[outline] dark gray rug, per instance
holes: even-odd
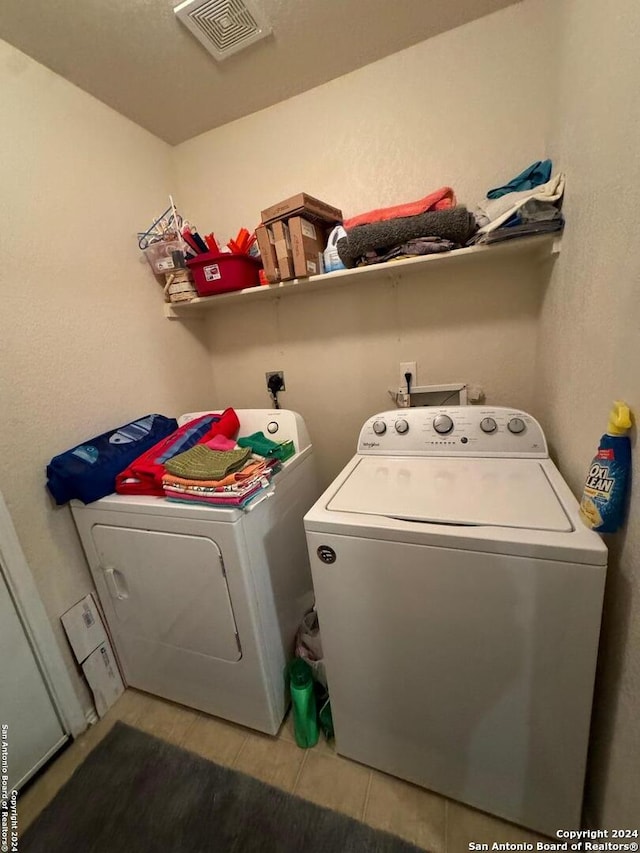
[[[293,796],[250,777],[214,763],[118,722],[100,744],[95,748],[25,834],[20,843],[20,853],[202,853],[388,853],[419,853],[416,847],[392,835],[375,830],[352,819]]]

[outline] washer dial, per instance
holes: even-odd
[[[451,432],[454,426],[452,419],[447,415],[442,414],[435,417],[433,421],[433,425],[434,429],[438,434],[445,435]]]
[[[497,429],[497,424],[494,418],[490,417],[486,417],[481,420],[480,425],[481,430],[485,433],[489,434],[494,433]]]
[[[520,434],[524,432],[526,428],[525,422],[521,418],[515,417],[508,422],[508,428],[511,433],[516,434]]]
[[[376,435],[383,435],[386,431],[386,424],[380,420],[376,420],[373,424],[373,430]]]
[[[398,419],[395,423],[395,428],[396,432],[400,434],[404,434],[408,432],[409,428],[409,424],[408,424],[407,420],[402,418],[403,419]]]

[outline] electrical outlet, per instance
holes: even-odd
[[[266,380],[267,390],[271,390],[269,383],[270,379],[275,376],[280,378],[280,386],[278,392],[286,390],[285,384],[284,373],[283,371],[272,371],[265,374]]]
[[[399,388],[406,390],[407,385],[405,377],[405,373],[411,373],[411,386],[417,385],[417,362],[413,361],[413,362],[400,363],[400,369]]]

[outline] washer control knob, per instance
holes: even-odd
[[[373,430],[376,435],[383,435],[386,431],[386,426],[385,422],[380,420],[376,420],[373,424]]]
[[[403,434],[407,433],[409,429],[409,425],[406,419],[400,419],[395,422],[395,429],[399,434]]]
[[[277,432],[279,428],[279,424],[274,421],[272,421],[268,423],[267,427],[267,431],[271,434],[273,434]]]
[[[451,432],[454,426],[452,419],[447,415],[437,415],[433,422],[433,426],[436,432],[440,434],[447,434]]]
[[[481,430],[485,433],[489,434],[494,433],[497,429],[497,424],[494,418],[486,417],[481,420],[480,425]]]
[[[526,424],[521,418],[515,417],[508,422],[508,428],[511,433],[515,434],[519,434],[525,432]]]

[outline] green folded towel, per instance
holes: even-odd
[[[198,445],[172,458],[165,463],[166,470],[172,474],[186,479],[203,480],[220,480],[243,467],[251,454],[250,448],[235,449],[228,451],[221,451],[213,450],[202,445]]]
[[[283,462],[295,454],[295,448],[292,440],[279,443],[271,440],[264,435],[262,431],[247,436],[238,438],[237,443],[240,447],[249,448],[258,455],[267,458],[276,458]]]
[[[284,462],[295,454],[295,448],[294,444],[292,440],[288,440],[280,443],[279,446],[279,450],[275,454],[278,459],[282,462]]]

